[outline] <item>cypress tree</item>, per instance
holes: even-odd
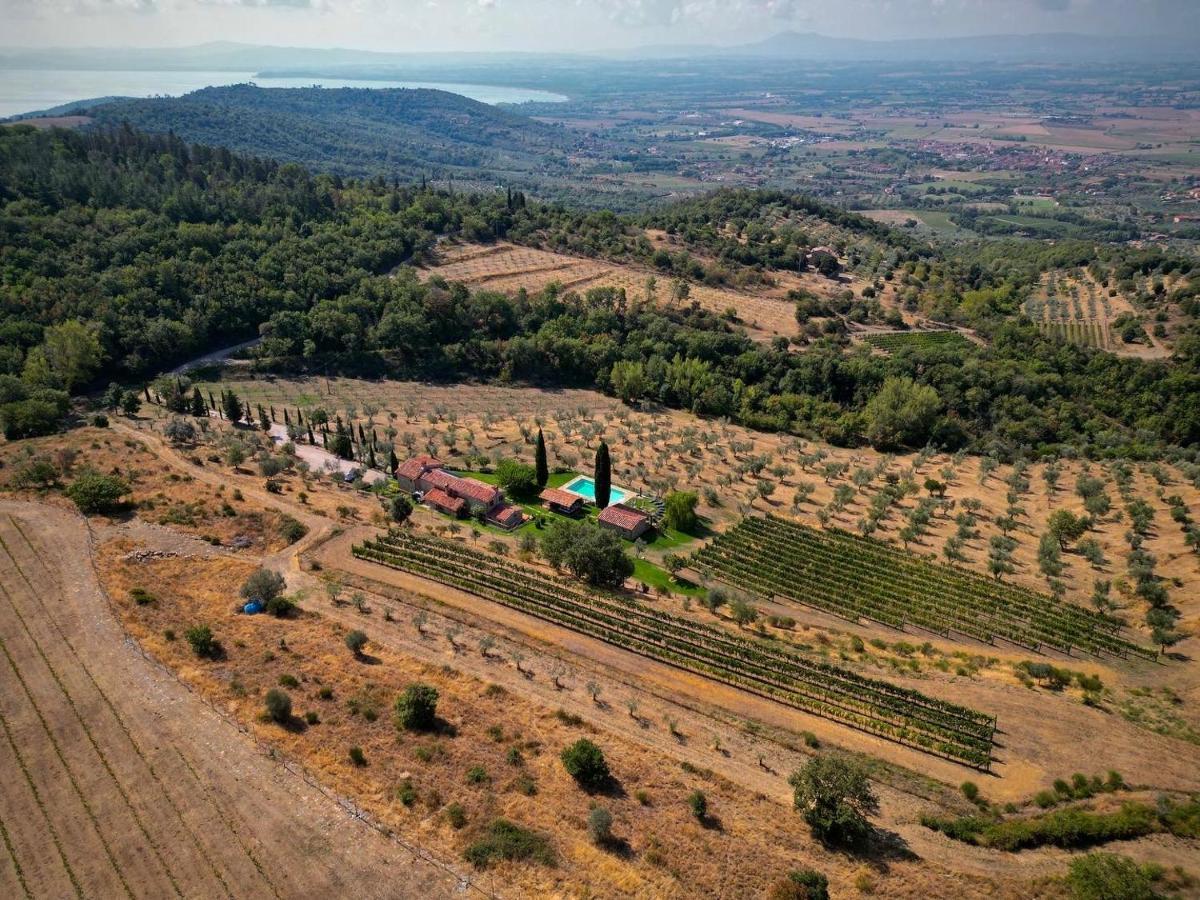
[[[399,463],[394,448],[390,448],[389,452],[388,469],[390,473],[394,475]]]
[[[240,400],[231,388],[223,393],[222,398],[222,404],[226,419],[232,423],[240,422],[243,414],[242,404]]]
[[[288,411],[285,407],[283,411],[284,417],[284,422],[285,426],[291,427],[289,426],[291,425],[290,416]]]
[[[315,445],[315,438],[312,426],[310,421],[307,426],[308,438],[310,445]]]
[[[536,481],[539,489],[544,489],[548,481],[548,470],[547,455],[545,441],[542,429],[540,427],[537,434],[535,457]]]
[[[199,388],[195,388],[192,395],[190,412],[192,416],[199,418],[205,418],[208,414],[208,410]]]
[[[608,506],[611,494],[611,463],[609,449],[607,443],[602,441],[596,453],[594,473],[595,501],[597,507],[603,509]]]
[[[215,400],[211,390],[209,390],[208,393],[209,409],[218,409],[218,405]]]

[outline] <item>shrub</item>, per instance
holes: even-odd
[[[980,794],[978,786],[974,782],[966,781],[961,784],[961,790],[965,798],[973,803],[978,801]]]
[[[696,531],[698,524],[698,519],[695,511],[698,501],[697,493],[691,492],[676,491],[668,494],[664,501],[664,520],[668,526],[682,532],[690,534]]]
[[[1075,859],[1071,862],[1066,882],[1074,900],[1111,900],[1116,897],[1122,900],[1150,900],[1155,897],[1150,870],[1125,857],[1104,853],[1091,853]]]
[[[606,808],[597,806],[591,809],[587,818],[588,833],[594,844],[602,846],[607,845],[612,839],[612,817]]]
[[[319,724],[320,720],[318,712],[313,711],[306,712],[304,717],[307,724],[311,726],[314,725]]]
[[[88,515],[115,511],[121,506],[122,498],[131,492],[129,484],[122,478],[115,476],[108,476],[93,472],[85,472],[67,487],[66,494],[76,505],[81,512]]]
[[[285,515],[281,520],[279,526],[279,534],[285,540],[288,545],[295,543],[305,536],[308,532],[309,528],[295,518],[289,515]]]
[[[771,900],[829,900],[827,877],[814,870],[806,869],[793,871],[772,886],[767,896]]]
[[[355,629],[347,633],[345,637],[345,644],[356,657],[360,655],[368,642],[366,634],[360,630]]]
[[[438,694],[435,688],[422,683],[415,683],[408,686],[395,702],[395,719],[397,727],[405,730],[426,731],[432,729],[435,724]]]
[[[601,749],[588,739],[581,738],[561,752],[561,758],[564,768],[584,790],[597,790],[606,785],[610,778],[610,771]]]
[[[478,868],[485,868],[495,859],[510,861],[534,861],[550,866],[555,865],[555,853],[547,837],[498,817],[490,824],[484,836],[465,850],[464,857]]]
[[[264,568],[259,568],[252,573],[243,584],[240,590],[240,595],[247,600],[258,600],[267,606],[274,600],[281,596],[286,587],[286,583],[282,575],[276,571]]]
[[[184,636],[196,656],[203,658],[216,658],[220,652],[220,644],[215,638],[210,628],[205,625],[191,627],[186,631]]]
[[[278,683],[281,687],[297,688],[299,685],[299,681],[293,675],[287,674],[279,676]]]
[[[454,802],[445,807],[445,813],[447,820],[451,827],[457,830],[465,826],[467,819],[464,807],[459,802]]]
[[[470,768],[466,775],[466,780],[468,784],[475,785],[483,784],[489,782],[490,778],[486,770],[481,766],[476,765]]]
[[[156,597],[141,587],[135,587],[130,589],[129,593],[130,597],[134,600],[137,605],[148,605],[156,602]]]
[[[687,802],[693,816],[698,820],[702,821],[707,817],[708,811],[707,799],[703,791],[695,790],[687,797]]]
[[[267,715],[272,721],[283,724],[290,721],[292,713],[292,701],[288,693],[282,689],[273,688],[266,693],[265,704]]]
[[[527,497],[534,493],[538,486],[536,468],[511,458],[501,460],[496,467],[495,472],[499,486],[511,497]]]
[[[789,782],[794,790],[794,804],[819,839],[852,845],[863,843],[872,828],[865,816],[877,810],[877,801],[865,772],[855,763],[836,756],[816,756],[790,777]]]
[[[367,761],[363,750],[358,746],[351,746],[348,751],[348,755],[352,763],[358,767],[362,767],[366,765]]]

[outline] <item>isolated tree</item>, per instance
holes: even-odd
[[[172,418],[163,428],[163,435],[174,445],[192,443],[196,437],[196,428],[190,421],[180,418]]]
[[[543,431],[539,426],[535,446],[535,478],[536,484],[539,490],[544,489],[547,485],[549,476],[547,456],[547,451]]]
[[[433,728],[436,722],[438,691],[431,686],[418,682],[408,686],[395,702],[394,709],[396,726],[404,730],[427,731]]]
[[[562,751],[560,757],[566,771],[586,790],[598,790],[607,784],[611,776],[607,763],[601,750],[597,745],[585,738],[581,738]]]
[[[281,596],[286,588],[286,581],[279,572],[264,568],[259,568],[249,575],[240,590],[240,595],[247,600],[258,600],[266,606]]]
[[[348,649],[357,657],[361,656],[363,650],[368,642],[368,638],[366,634],[360,630],[355,629],[347,633],[345,637],[345,643]]]
[[[394,447],[389,447],[388,456],[388,473],[394,476],[399,465],[399,461],[395,452]]]
[[[607,443],[602,441],[597,450],[595,457],[594,475],[595,495],[595,504],[600,509],[606,508],[609,504],[611,493],[611,465],[610,452]]]
[[[577,577],[601,587],[619,587],[634,572],[634,564],[626,552],[625,543],[616,533],[588,520],[578,522],[560,519],[552,524],[542,537],[541,546],[543,557],[556,568],[567,568]]]
[[[197,657],[206,658],[216,658],[220,653],[220,645],[207,625],[200,625],[188,629],[184,635],[193,652]]]
[[[392,520],[397,523],[401,524],[408,520],[413,510],[412,502],[406,497],[402,495],[397,495],[390,501],[389,508],[389,513]]]
[[[132,418],[140,409],[143,401],[136,391],[129,390],[124,392],[121,396],[120,403],[122,413]]]
[[[208,409],[202,394],[199,388],[195,386],[191,399],[190,412],[193,417],[204,418],[208,416]]]
[[[267,714],[272,721],[282,724],[288,723],[292,715],[292,701],[288,693],[282,689],[274,688],[267,692],[265,699],[265,705]]]
[[[232,389],[227,389],[222,391],[221,400],[221,406],[225,419],[232,423],[236,423],[241,421],[243,413],[243,407],[240,399]]]
[[[66,489],[65,493],[85,515],[113,512],[120,507],[123,497],[131,492],[131,487],[125,480],[117,476],[100,474],[94,471],[88,471],[80,474]]]
[[[612,817],[608,810],[602,807],[596,806],[589,811],[587,822],[589,835],[595,844],[604,847],[612,841]]]
[[[532,494],[537,488],[537,475],[535,467],[511,458],[507,458],[500,461],[496,467],[495,472],[499,486],[511,497],[526,497]]]
[[[866,816],[877,811],[878,802],[865,773],[858,764],[839,756],[824,755],[814,757],[788,779],[794,790],[794,805],[819,839],[853,846],[862,844],[870,834],[871,828]]]

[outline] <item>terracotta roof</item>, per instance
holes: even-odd
[[[605,509],[599,514],[598,521],[618,528],[625,531],[632,531],[640,524],[648,520],[647,515],[633,508],[620,504],[613,504]]]
[[[583,502],[583,498],[573,493],[563,490],[555,488],[546,488],[539,495],[539,499],[541,500],[568,508]]]
[[[417,479],[427,470],[440,469],[442,465],[441,461],[434,457],[427,455],[421,455],[407,460],[397,467],[397,475],[413,480]]]
[[[466,506],[466,502],[459,498],[452,497],[443,491],[435,488],[424,495],[424,500],[429,504],[449,512],[458,513]]]
[[[502,525],[508,526],[518,524],[523,518],[523,513],[517,507],[506,505],[495,509],[490,517],[495,521]]]
[[[500,492],[493,486],[473,479],[453,477],[453,481],[444,487],[447,491],[455,495],[490,504],[495,501]]]
[[[447,472],[441,469],[435,469],[426,473],[422,476],[424,480],[436,488],[446,489],[456,483],[459,479]]]

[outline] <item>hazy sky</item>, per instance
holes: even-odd
[[[1200,0],[0,0],[0,46],[166,46],[225,40],[278,45],[333,46],[402,51],[439,50],[584,50],[634,47],[649,44],[708,43],[728,44],[758,39],[786,29],[868,38],[1060,31],[1113,34],[1194,34],[1200,42]]]

